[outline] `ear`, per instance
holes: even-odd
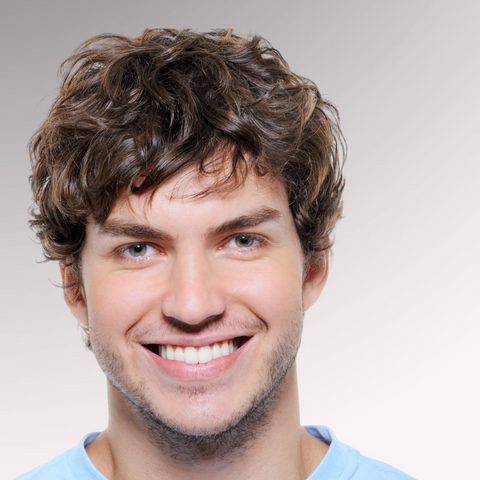
[[[75,285],[71,287],[66,286],[77,281],[77,277],[71,266],[66,266],[65,262],[60,262],[60,268],[62,279],[64,298],[67,305],[74,316],[84,328],[88,328],[88,321],[86,303],[83,288],[80,284]]]
[[[326,283],[328,275],[328,262],[329,256],[328,251],[323,251],[310,260],[306,268],[306,270],[303,285],[303,299],[304,311],[306,311],[319,297]]]

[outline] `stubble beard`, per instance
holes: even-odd
[[[197,466],[202,463],[217,461],[229,464],[242,455],[265,433],[280,398],[287,374],[294,364],[300,343],[303,319],[303,311],[295,321],[295,329],[289,330],[268,357],[269,372],[268,379],[262,388],[248,399],[240,411],[233,412],[230,418],[214,430],[197,433],[188,432],[182,426],[168,421],[155,411],[153,407],[154,403],[150,398],[144,385],[133,388],[124,374],[125,369],[123,359],[113,351],[106,348],[106,343],[99,341],[92,331],[92,349],[100,366],[111,384],[115,388],[126,398],[133,414],[139,420],[139,424],[148,434],[148,440],[177,463],[187,466]]]

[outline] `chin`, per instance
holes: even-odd
[[[146,374],[144,368],[142,376],[118,353],[92,336],[93,351],[111,386],[109,394],[112,400],[111,405],[116,411],[118,421],[131,422],[145,431],[150,442],[177,460],[181,452],[182,462],[191,462],[208,458],[231,458],[248,448],[253,439],[257,439],[265,432],[281,398],[296,385],[295,376],[286,374],[294,369],[295,358],[300,342],[301,322],[297,323],[297,331],[287,333],[260,363],[262,368],[249,369],[246,375],[241,375],[242,383],[229,382],[229,388],[225,387],[226,382],[191,385],[187,387],[157,389],[151,380],[155,376]]]

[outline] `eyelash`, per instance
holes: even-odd
[[[126,259],[128,261],[132,261],[136,262],[145,260],[152,257],[152,254],[136,257],[132,255],[124,255],[130,248],[138,246],[150,247],[156,250],[157,252],[162,253],[159,248],[153,245],[146,242],[136,242],[128,245],[123,245],[116,250],[114,252],[115,257],[120,258]],[[236,248],[244,253],[248,253],[256,250],[260,248],[267,243],[266,242],[265,239],[259,236],[250,234],[236,234],[225,241],[222,245],[222,249],[229,243],[233,240],[242,237],[247,237],[254,242],[257,244],[250,246],[241,247],[237,246]]]

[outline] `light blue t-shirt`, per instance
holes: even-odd
[[[314,436],[330,446],[327,453],[313,473],[309,476],[307,480],[415,480],[415,479],[392,467],[382,462],[371,459],[362,455],[356,450],[340,442],[334,434],[328,427],[322,426],[306,426],[305,429]]]
[[[305,427],[307,431],[329,445],[329,450],[319,465],[307,480],[414,480],[413,478],[384,463],[373,460],[363,456],[356,450],[340,442],[329,428],[323,426],[315,427]],[[85,447],[97,437],[100,433],[93,433],[86,436],[79,445],[67,451],[50,462],[35,469],[17,478],[17,480],[107,480],[94,466],[86,453]]]

